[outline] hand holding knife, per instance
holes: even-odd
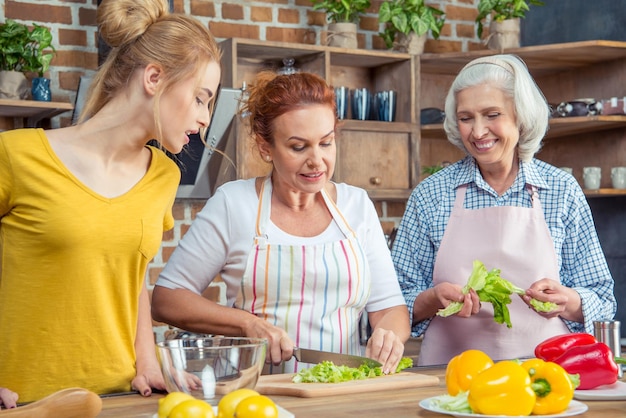
[[[339,366],[345,366],[357,368],[365,363],[370,367],[382,367],[381,363],[375,360],[365,357],[353,355],[321,351],[301,348],[299,347],[294,347],[293,351],[293,355],[298,361],[306,363],[317,364],[326,361],[330,361]]]

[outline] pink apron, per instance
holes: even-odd
[[[365,255],[353,232],[331,198],[322,190],[324,200],[335,222],[346,238],[338,241],[314,245],[292,245],[270,244],[266,232],[270,220],[272,188],[271,178],[268,177],[261,188],[254,244],[242,280],[241,288],[234,305],[248,311],[285,330],[298,347],[342,353],[360,354],[359,322],[370,293],[370,274]],[[272,365],[270,373],[291,373],[311,366],[291,359],[277,367]]]
[[[467,185],[462,185],[457,191],[455,203],[436,257],[433,276],[433,285],[446,281],[464,286],[472,270],[474,259],[483,262],[488,270],[496,268],[501,270],[501,276],[525,290],[534,282],[543,278],[559,278],[559,272],[556,254],[536,190],[529,187],[533,203],[532,208],[516,207],[492,207],[475,210],[464,209],[464,202]],[[528,308],[518,295],[513,294],[509,306],[512,329],[503,324],[497,324],[493,319],[492,304],[483,302],[479,313],[467,319],[454,316],[444,318],[435,316],[425,332],[418,361],[418,365],[446,364],[451,358],[468,349],[479,349],[491,356],[494,360],[534,357],[534,347],[548,337],[570,332],[560,318],[546,319]]]

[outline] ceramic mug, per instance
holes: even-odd
[[[395,118],[397,102],[397,92],[393,90],[387,90],[385,91],[381,91],[376,93],[375,97],[375,101],[377,110],[377,120],[382,121],[393,122]]]
[[[592,190],[596,190],[600,188],[601,172],[601,167],[583,167],[583,176],[584,188]]]
[[[334,87],[336,104],[337,115],[338,119],[346,119],[348,115],[349,91],[348,87],[340,86],[340,87]]]
[[[617,98],[619,97],[613,97],[609,99],[605,99],[601,101],[602,105],[602,114],[609,115],[617,114],[620,115],[626,115],[626,97]]]
[[[370,117],[370,109],[372,100],[372,96],[370,92],[367,88],[358,88],[351,91],[351,99],[352,115],[352,119],[363,120],[368,120]]]
[[[611,170],[611,174],[612,184],[613,188],[618,189],[626,189],[626,167],[613,167]]]

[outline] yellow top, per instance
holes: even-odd
[[[146,174],[130,191],[116,198],[106,198],[93,192],[72,175],[54,153],[42,129],[25,129],[0,133],[0,385],[19,393],[19,402],[31,402],[66,387],[83,387],[99,393],[130,390],[130,383],[135,374],[135,340],[138,311],[138,296],[143,284],[147,265],[159,249],[163,231],[173,227],[172,207],[181,172],[174,162],[158,149],[152,147],[152,162]]]

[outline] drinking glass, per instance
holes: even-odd
[[[370,91],[366,88],[357,88],[351,91],[351,95],[352,119],[363,120],[367,120],[369,119],[371,103],[372,100]]]

